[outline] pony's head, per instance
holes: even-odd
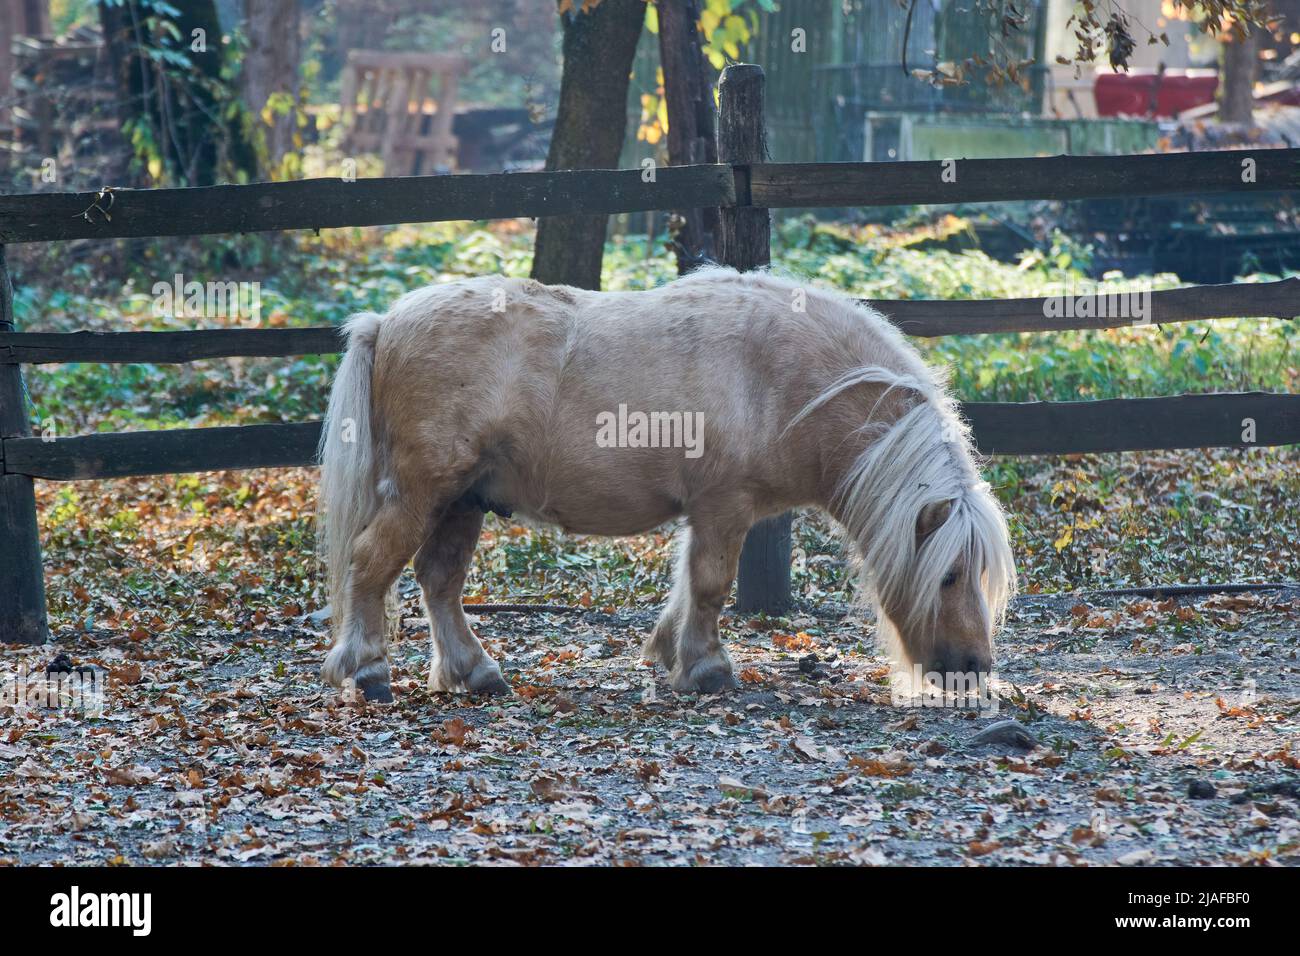
[[[847,389],[861,385],[884,386],[859,432],[868,440],[839,480],[832,508],[856,546],[861,561],[862,587],[875,609],[880,637],[899,664],[920,666],[922,674],[988,674],[993,666],[993,638],[1016,582],[1005,517],[987,484],[980,477],[969,431],[943,387],[932,379],[899,374],[877,366],[853,370],[836,382],[804,410],[800,417]],[[875,413],[888,403],[891,421]]]
[[[937,673],[945,685],[949,675],[987,675],[993,668],[993,638],[1014,585],[1014,571],[1004,518],[986,483],[974,482],[957,490],[952,496],[924,503],[904,524],[901,517],[893,533],[910,536],[908,541],[882,542],[874,541],[862,543],[864,583],[875,607],[879,634],[898,662],[918,666],[922,675]]]

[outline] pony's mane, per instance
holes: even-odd
[[[897,650],[898,637],[892,625],[911,628],[935,621],[941,604],[941,581],[960,559],[977,579],[995,627],[1000,624],[1016,581],[1005,519],[987,483],[980,478],[969,428],[958,415],[955,403],[937,378],[901,374],[876,365],[851,369],[817,395],[793,420],[790,426],[854,386],[872,384],[885,386],[859,432],[875,436],[840,479],[834,508],[859,553],[865,595],[875,608],[880,634]],[[949,504],[948,517],[917,546],[917,522],[928,507]],[[890,422],[875,416],[886,396],[901,389],[905,411]],[[905,609],[903,618],[892,623],[883,608]]]

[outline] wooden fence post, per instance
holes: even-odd
[[[722,262],[744,272],[770,264],[770,211],[749,205],[749,165],[767,161],[764,98],[764,72],[759,65],[741,64],[726,67],[719,82],[718,161],[736,166],[737,205],[720,211],[719,249]],[[783,614],[792,604],[790,580],[792,514],[788,513],[758,522],[748,533],[741,555],[738,574],[736,608],[739,613]]]
[[[0,473],[0,643],[43,643],[48,637],[43,575],[33,479],[24,475]],[[21,373],[19,364],[5,362],[6,355],[0,354],[0,439],[30,435]],[[0,243],[0,332],[14,332],[12,291],[6,266],[4,245]]]

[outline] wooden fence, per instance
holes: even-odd
[[[726,69],[720,87],[719,164],[639,170],[557,172],[294,182],[183,189],[128,190],[0,196],[0,642],[45,640],[47,626],[33,482],[313,464],[320,422],[83,435],[49,441],[30,435],[20,365],[70,362],[175,363],[236,356],[285,356],[337,352],[340,343],[335,328],[202,330],[185,332],[51,333],[15,331],[3,244],[78,239],[190,235],[585,213],[613,213],[707,207],[721,208],[721,259],[740,269],[767,263],[770,207],[856,206],[1135,195],[1300,190],[1300,150],[1240,150],[1170,155],[803,165],[765,164],[762,70],[744,64]],[[1246,447],[1300,443],[1300,395],[1243,393],[1077,402],[965,403],[981,451],[995,456],[1223,446]],[[1135,323],[1125,317],[1051,318],[1047,299],[872,302],[909,334],[925,336],[1116,327]],[[1147,322],[1161,323],[1232,317],[1293,317],[1300,312],[1300,279],[1264,283],[1196,287],[1151,293]],[[780,611],[789,605],[789,517],[757,525],[746,544],[737,594],[740,610]],[[1255,421],[1253,441],[1246,441],[1243,419]]]

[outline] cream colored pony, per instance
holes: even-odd
[[[428,287],[401,297],[386,315],[358,314],[347,324],[348,348],[334,383],[322,436],[320,498],[335,634],[322,674],[336,687],[351,681],[371,700],[390,701],[384,598],[411,557],[428,612],[432,639],[431,690],[505,693],[509,687],[467,623],[460,598],[485,511],[513,512],[581,534],[633,535],[683,515],[689,524],[667,606],[645,646],[646,656],[663,664],[676,691],[717,692],[735,681],[717,626],[746,532],[756,520],[801,506],[819,506],[839,521],[860,554],[865,592],[875,606],[883,639],[899,658],[930,672],[984,673],[992,667],[992,635],[1015,584],[1004,516],[977,470],[969,435],[944,388],[900,334],[876,313],[840,295],[759,273],[708,267],[651,292],[594,292],[488,276]]]

